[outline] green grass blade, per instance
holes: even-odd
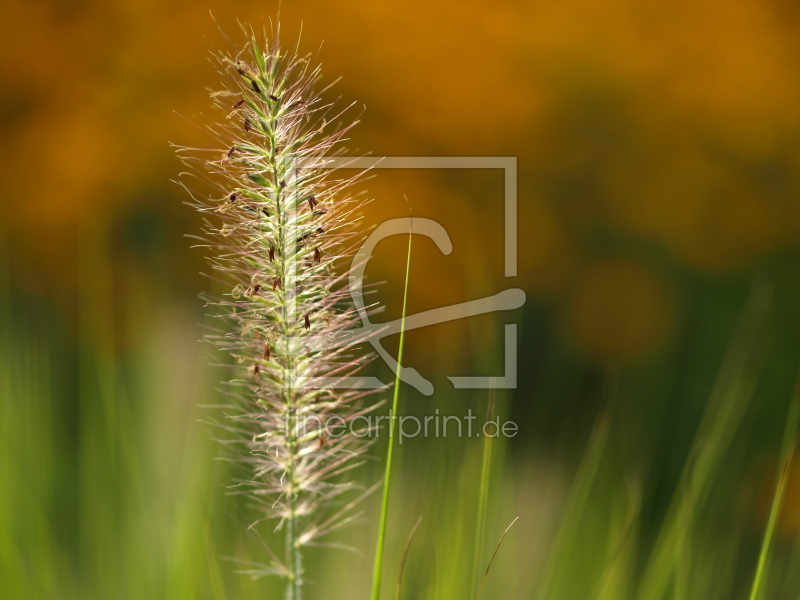
[[[378,535],[376,547],[371,596],[371,600],[378,600],[380,596],[383,556],[384,549],[389,496],[391,479],[393,458],[395,423],[397,416],[400,376],[404,343],[405,323],[409,283],[412,240],[413,233],[409,233],[402,313],[401,318],[400,337],[394,387],[391,416],[390,420],[387,459],[385,470]]]
[[[210,525],[207,517],[203,518],[201,526],[205,553],[207,559],[208,573],[211,584],[211,589],[214,600],[227,600],[223,579],[217,559],[214,543],[210,531]]]
[[[485,534],[489,486],[492,452],[492,436],[484,436],[479,493],[479,499],[475,533],[475,544],[471,574],[471,585],[469,598],[475,598],[475,591],[480,565]],[[487,422],[491,421],[493,416],[495,391],[491,388],[490,395]]]
[[[475,600],[479,600],[481,596],[492,565],[501,545],[510,529],[520,517],[516,517],[507,528],[506,528],[496,546],[491,558],[483,575],[481,583]]]
[[[787,476],[793,457],[795,448],[794,443],[785,457],[782,468],[779,474],[778,480],[771,508],[768,522],[759,556],[757,567],[750,596],[750,600],[760,600],[763,596],[764,581],[766,580],[765,573],[770,554],[771,544],[778,515],[780,510],[787,481]]]
[[[401,600],[402,586],[402,580],[406,561],[412,540],[423,518],[420,516],[410,532],[405,544],[401,557],[401,559],[398,570],[398,575],[396,591],[396,600]]]
[[[771,293],[768,287],[757,282],[743,312],[711,393],[711,397],[701,422],[675,494],[645,569],[637,596],[638,600],[662,600],[667,592],[671,582],[683,564],[693,531],[693,518],[703,506],[710,492],[714,479],[741,423],[756,387],[767,330],[765,321],[771,305]]]
[[[763,597],[766,575],[768,570],[772,538],[781,508],[788,477],[796,446],[796,438],[800,421],[800,378],[795,387],[790,406],[781,448],[780,460],[777,483],[764,536],[750,595],[750,600],[759,600]]]
[[[637,533],[641,514],[641,487],[635,480],[629,480],[625,496],[627,505],[623,516],[612,520],[618,521],[612,528],[609,547],[610,553],[598,586],[597,600],[618,600],[628,597],[628,586],[633,576],[632,558],[635,554]]]
[[[588,503],[590,492],[596,477],[608,437],[611,421],[609,414],[605,412],[598,417],[583,457],[575,481],[570,490],[563,518],[550,553],[544,573],[539,598],[548,599],[555,597],[558,584],[566,575],[570,565],[568,558],[571,549],[578,539],[579,525]]]

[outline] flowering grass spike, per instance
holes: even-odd
[[[226,81],[225,89],[210,93],[214,103],[224,116],[207,127],[221,146],[214,150],[181,147],[178,151],[210,194],[183,184],[191,193],[194,205],[207,216],[205,244],[216,252],[211,262],[226,293],[219,298],[208,298],[230,325],[208,337],[236,358],[235,378],[227,383],[226,392],[231,401],[224,427],[235,434],[230,442],[233,458],[248,467],[248,476],[231,488],[248,496],[260,515],[251,527],[271,518],[285,534],[284,557],[270,550],[270,563],[248,571],[255,576],[274,574],[287,577],[287,599],[300,599],[303,585],[302,549],[354,519],[353,509],[364,492],[353,499],[342,494],[356,487],[346,474],[361,463],[367,445],[363,434],[350,425],[355,417],[372,408],[358,406],[363,391],[337,389],[331,383],[354,374],[368,358],[352,354],[353,345],[338,348],[331,340],[352,325],[356,316],[337,266],[353,253],[359,235],[356,213],[362,202],[348,194],[348,188],[362,173],[345,177],[330,166],[330,158],[340,153],[338,145],[355,122],[333,127],[344,111],[332,115],[333,107],[319,99],[320,68],[296,51],[285,53],[278,43],[279,29],[262,51],[251,29],[246,47],[217,55],[218,69]],[[339,426],[336,435],[321,426],[333,418]]]

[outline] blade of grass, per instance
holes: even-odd
[[[634,550],[641,511],[641,491],[639,485],[634,481],[629,481],[627,488],[627,500],[628,506],[620,524],[614,528],[618,533],[612,534],[610,548],[611,552],[598,587],[597,600],[617,600],[628,596],[624,591],[625,586],[632,576],[631,571],[630,557]]]
[[[616,400],[618,392],[618,371],[616,367],[608,366],[605,382],[605,409],[596,419],[587,445],[582,457],[575,480],[570,488],[562,518],[546,563],[537,597],[546,600],[557,596],[559,586],[567,575],[571,564],[568,558],[576,542],[580,523],[586,511],[591,489],[594,484],[607,441],[611,423],[611,408]]]
[[[371,598],[373,600],[379,600],[381,584],[383,555],[384,549],[389,496],[392,470],[395,426],[397,415],[400,378],[404,341],[406,313],[409,283],[412,242],[412,232],[409,232],[405,278],[397,366],[395,376],[392,407],[390,418],[388,446],[378,534],[374,565]]]
[[[781,471],[780,471],[776,488],[772,503],[768,522],[759,556],[757,567],[750,596],[750,600],[759,600],[763,597],[765,577],[771,548],[771,543],[776,523],[781,507],[787,480],[787,475],[792,462],[795,449],[795,445],[793,443],[789,451],[785,457]]]
[[[210,525],[207,517],[202,519],[202,532],[205,549],[205,553],[207,558],[208,570],[214,600],[227,600],[222,575],[220,571],[213,540],[210,534]]]
[[[697,514],[707,498],[713,481],[740,425],[757,383],[767,334],[766,319],[771,303],[771,293],[767,283],[756,281],[727,351],[712,391],[709,402],[699,427],[674,497],[645,568],[637,596],[638,600],[661,600],[666,593],[684,554],[687,541],[692,535],[692,514]]]
[[[400,600],[402,587],[402,579],[406,560],[410,545],[415,534],[423,518],[420,516],[413,527],[407,539],[402,553],[401,560],[399,565],[396,595],[396,600]]]
[[[516,522],[520,517],[516,517],[506,529],[497,544],[490,560],[484,573],[476,598],[476,600],[479,600],[481,596],[490,570],[494,560],[501,545],[508,532],[511,528]]]
[[[493,436],[484,436],[483,443],[482,461],[480,481],[478,511],[476,520],[475,539],[475,544],[471,574],[470,598],[475,597],[475,590],[485,535],[486,520],[488,501],[488,496],[492,451],[492,444]],[[495,390],[490,388],[487,422],[492,420],[494,405]]]
[[[587,505],[590,491],[594,482],[607,441],[611,419],[608,413],[603,413],[597,419],[588,444],[581,461],[575,481],[570,490],[563,518],[547,562],[540,590],[540,598],[546,599],[554,596],[559,579],[557,575],[569,566],[568,555],[578,536],[579,523]]]
[[[765,583],[768,570],[772,539],[774,535],[774,531],[781,508],[788,477],[787,476],[792,463],[796,446],[796,438],[800,421],[800,377],[796,384],[791,401],[781,448],[780,460],[777,483],[764,536],[750,595],[750,600],[760,600],[763,596]]]

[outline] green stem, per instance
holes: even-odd
[[[287,495],[289,514],[286,519],[287,532],[286,539],[287,568],[289,572],[289,581],[286,594],[287,600],[302,600],[302,554],[297,543],[298,533],[297,499],[294,468],[295,446],[294,432],[295,426],[294,407],[291,407],[287,418],[287,437],[289,448],[289,457],[285,476],[289,478],[290,490]]]
[[[779,514],[796,445],[795,439],[800,421],[800,378],[794,392],[789,411],[782,443],[777,483],[775,492],[760,552],[755,575],[749,598],[753,600],[760,600],[763,596],[763,583],[766,579],[766,575],[771,547],[771,543]]]
[[[371,600],[378,600],[380,595],[383,555],[384,549],[390,486],[393,458],[395,423],[397,413],[401,365],[404,344],[405,322],[409,282],[411,252],[412,242],[412,233],[409,232],[403,303],[401,319],[400,337],[391,414],[390,419],[388,447],[383,489],[380,519],[373,573],[373,580]]]
[[[277,236],[280,253],[278,261],[280,282],[278,293],[281,303],[284,349],[283,403],[287,408],[285,433],[287,449],[287,459],[285,476],[288,481],[287,501],[288,513],[286,517],[286,566],[289,576],[286,593],[286,600],[301,600],[303,583],[302,553],[298,543],[299,533],[299,517],[297,513],[297,499],[296,464],[297,450],[295,402],[292,379],[294,368],[291,344],[291,326],[296,316],[296,307],[289,304],[296,302],[296,298],[289,296],[288,289],[295,289],[295,273],[291,271],[289,261],[296,261],[294,242],[295,235],[291,212],[296,209],[296,201],[292,194],[286,195],[279,183],[287,173],[292,174],[294,170],[294,164],[282,165],[274,152],[270,161],[275,185],[276,210],[279,221]],[[271,141],[273,149],[277,143],[273,137]]]
[[[476,522],[475,544],[471,576],[470,599],[476,597],[476,582],[480,572],[480,565],[485,535],[489,484],[492,450],[492,436],[484,436],[482,462],[480,482],[478,512]],[[492,420],[494,404],[495,389],[491,388],[490,395],[487,422]]]

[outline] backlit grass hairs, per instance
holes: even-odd
[[[249,40],[243,49],[214,55],[226,88],[210,94],[222,117],[206,126],[222,147],[214,150],[180,147],[177,153],[193,167],[193,174],[215,191],[209,195],[188,187],[195,206],[208,217],[203,244],[215,250],[211,263],[226,294],[208,300],[233,326],[207,337],[236,358],[235,376],[224,389],[231,402],[224,427],[235,434],[229,443],[232,457],[246,466],[249,474],[231,489],[248,496],[260,517],[250,526],[272,519],[285,534],[285,557],[270,550],[271,563],[246,571],[257,577],[274,574],[287,578],[287,599],[300,600],[303,583],[302,549],[354,519],[353,509],[364,492],[342,497],[355,486],[346,474],[361,462],[368,443],[366,433],[344,424],[375,407],[360,407],[361,390],[336,390],[331,383],[354,374],[368,358],[352,354],[352,347],[338,348],[333,344],[336,334],[352,326],[356,315],[337,268],[352,253],[359,238],[356,211],[363,202],[347,194],[348,187],[361,173],[345,177],[329,163],[353,123],[331,127],[344,111],[331,116],[332,105],[324,103],[316,89],[322,72],[307,57],[280,49],[277,29],[271,43],[265,37],[262,51],[252,30],[244,30]],[[339,426],[334,436],[319,426],[333,417]]]

